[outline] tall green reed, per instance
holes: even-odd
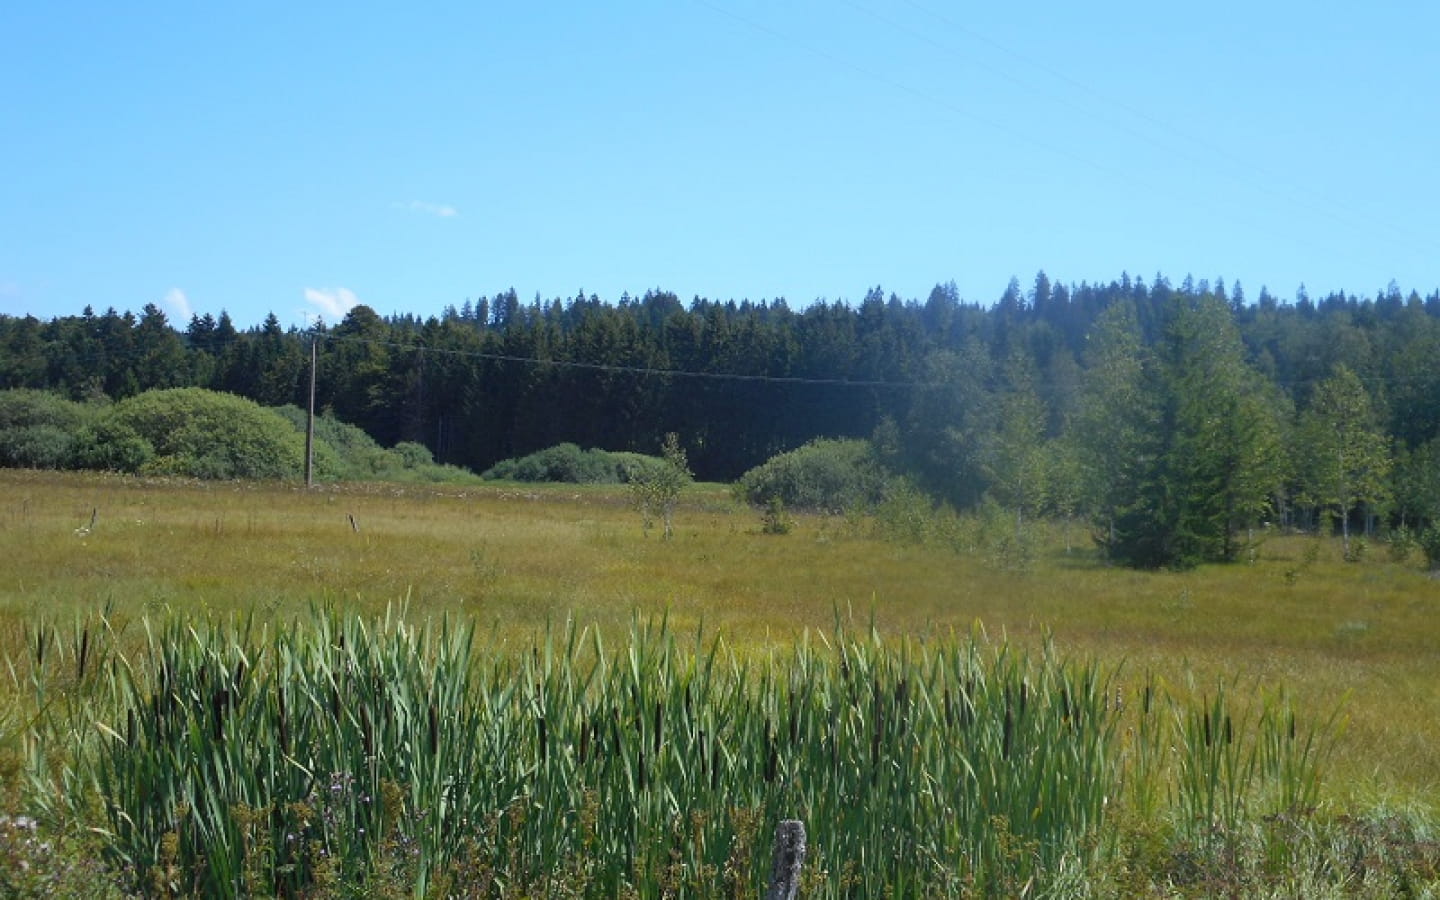
[[[29,667],[37,697],[70,683],[65,704],[50,702],[36,719],[33,805],[53,821],[81,822],[100,831],[111,862],[155,895],[308,895],[319,892],[499,895],[754,896],[769,866],[768,836],[779,818],[802,817],[810,831],[807,897],[1016,894],[1032,891],[1095,864],[1108,811],[1120,796],[1167,777],[1154,759],[1139,780],[1127,766],[1114,679],[1094,664],[1064,661],[1048,645],[1032,655],[976,632],[937,641],[883,641],[873,628],[803,636],[790,646],[736,653],[721,638],[679,636],[664,622],[635,621],[626,640],[611,648],[598,632],[567,626],[547,631],[522,652],[491,650],[470,625],[443,619],[412,623],[395,610],[375,620],[321,609],[291,622],[228,620],[142,622],[129,637],[99,619],[78,644],[51,628],[38,646],[69,648]],[[1290,779],[1289,802],[1303,803],[1313,782],[1306,755],[1253,747],[1233,759],[1205,744],[1185,756],[1175,780],[1185,816],[1239,811],[1253,772]],[[1229,711],[1219,699],[1199,712],[1176,710],[1178,729],[1223,729]],[[85,641],[102,664],[67,683]]]

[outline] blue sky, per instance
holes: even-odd
[[[1340,290],[1372,296],[1390,281],[1425,294],[1440,287],[1440,53],[1440,4],[1409,2],[1028,3],[708,0],[558,4],[111,3],[20,0],[0,9],[0,313],[52,316],[157,303],[182,327],[191,312],[228,312],[244,328],[273,311],[288,325],[318,314],[335,323],[350,303],[425,316],[514,286],[523,299],[595,293],[610,301],[655,287],[718,299],[857,300],[873,285],[922,301],[935,283],[954,280],[965,300],[993,303],[1013,275],[1027,287],[1042,267],[1055,281],[1108,281],[1123,272],[1241,281],[1252,302],[1263,284],[1281,298]]]

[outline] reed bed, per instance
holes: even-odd
[[[493,653],[468,621],[346,614],[330,609],[275,623],[247,617],[121,621],[102,615],[33,627],[9,672],[28,691],[12,717],[26,747],[27,810],[56,834],[89,830],[125,889],[153,896],[757,896],[769,869],[771,832],[782,817],[806,821],[811,843],[803,894],[808,897],[1085,895],[1112,889],[1136,850],[1137,822],[1165,848],[1220,845],[1256,823],[1311,821],[1332,727],[1306,724],[1282,695],[1261,696],[1247,707],[1222,690],[1195,703],[1150,677],[1129,682],[1091,662],[1062,659],[1048,646],[1028,653],[976,631],[943,639],[883,641],[874,630],[846,625],[762,652],[733,650],[722,638],[678,634],[663,621],[637,621],[613,648],[596,630],[566,626],[547,631],[524,652]],[[1179,877],[1153,858],[1151,878]]]

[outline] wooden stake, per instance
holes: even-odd
[[[798,896],[801,870],[807,849],[806,834],[803,821],[793,820],[781,820],[776,830],[772,870],[769,887],[764,896],[764,900],[794,900]]]

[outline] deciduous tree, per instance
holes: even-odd
[[[1380,429],[1369,396],[1359,378],[1342,363],[1316,389],[1310,405],[1301,418],[1300,474],[1303,499],[1339,517],[1346,556],[1351,554],[1349,518],[1358,507],[1371,511],[1388,499],[1388,477],[1391,463],[1387,438]]]

